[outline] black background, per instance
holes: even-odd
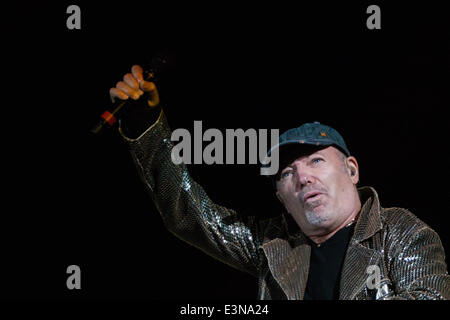
[[[450,244],[447,226],[449,210],[448,171],[449,30],[444,8],[430,2],[393,4],[375,3],[347,4],[321,2],[315,5],[259,3],[244,6],[240,3],[163,5],[152,2],[94,4],[75,2],[21,4],[4,10],[2,25],[6,56],[3,77],[6,83],[3,125],[4,208],[0,223],[2,248],[1,298],[62,299],[255,299],[257,290],[256,280],[216,261],[177,239],[164,229],[158,213],[140,181],[126,147],[116,130],[110,130],[99,137],[90,136],[89,128],[110,104],[108,91],[135,64],[146,64],[157,51],[166,50],[176,57],[172,69],[162,76],[159,89],[171,127],[192,129],[194,120],[203,120],[203,128],[279,128],[280,132],[308,121],[318,121],[333,126],[341,133],[360,166],[360,185],[371,185],[378,191],[382,205],[408,208],[439,233],[448,257]],[[260,176],[257,165],[215,166],[190,166],[191,175],[207,190],[214,201],[243,213],[270,216],[281,209],[267,180]],[[80,265],[82,273],[82,290],[68,290],[66,286],[66,268],[72,264]],[[382,16],[382,30],[368,30],[366,9],[369,4],[380,4]],[[68,30],[66,9],[72,3],[81,7],[81,30]]]

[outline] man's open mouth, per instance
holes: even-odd
[[[320,197],[323,193],[319,191],[310,191],[304,195],[303,200],[305,203],[308,202],[316,200]]]

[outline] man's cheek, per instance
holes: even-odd
[[[289,197],[285,196],[282,197],[283,201],[284,202],[282,202],[285,208],[289,211],[291,211],[292,207],[292,201]]]
[[[304,205],[297,197],[293,197],[291,198],[290,199],[290,206],[297,211],[302,209]]]

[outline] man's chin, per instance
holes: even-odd
[[[326,227],[326,226],[330,219],[329,215],[321,210],[319,210],[324,208],[321,208],[317,207],[312,210],[309,210],[305,212],[306,219],[308,223],[314,226],[321,227]]]

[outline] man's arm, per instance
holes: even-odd
[[[153,199],[167,229],[181,239],[192,245],[197,247],[213,257],[240,270],[256,275],[258,261],[257,254],[258,249],[255,225],[251,219],[245,221],[233,211],[220,206],[212,202],[201,186],[191,179],[185,164],[175,165],[171,159],[172,143],[170,139],[171,133],[162,110],[159,119],[152,126],[136,139],[131,139],[122,134],[127,142],[139,173],[144,183],[151,194]]]
[[[142,132],[133,130],[133,126],[137,124],[136,117],[132,117],[121,123],[120,131],[129,147],[140,176],[151,195],[167,229],[181,239],[205,252],[215,258],[237,269],[257,275],[258,257],[258,243],[256,225],[254,219],[244,219],[233,211],[220,206],[212,202],[201,186],[191,179],[185,164],[177,165],[172,162],[171,153],[173,145],[170,139],[171,133],[163,111],[161,109],[158,120]],[[155,108],[159,103],[156,87],[145,83],[141,76],[142,70],[139,66],[134,66],[131,74],[126,75],[123,82],[119,82],[110,92],[111,96],[123,99],[130,97],[137,99],[145,91],[150,91],[150,98],[154,101],[148,101],[149,112],[147,117],[145,111],[140,110],[141,115],[146,117],[144,123],[149,121],[154,115]]]

